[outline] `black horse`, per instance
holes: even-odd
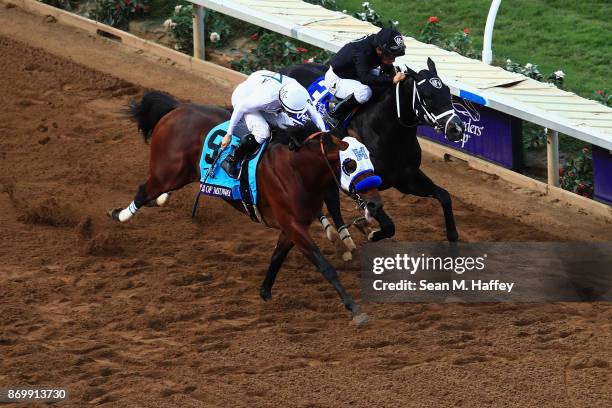
[[[418,73],[406,67],[407,76],[405,80],[374,97],[356,111],[347,128],[348,134],[362,141],[368,148],[377,174],[382,177],[383,183],[379,189],[395,188],[403,193],[424,197],[433,197],[441,203],[444,213],[447,237],[448,241],[456,241],[458,237],[452,209],[451,197],[446,190],[438,186],[420,170],[421,160],[421,150],[416,134],[417,125],[427,124],[444,133],[447,139],[453,141],[460,140],[463,136],[463,123],[454,112],[449,88],[439,79],[433,60],[427,59],[428,70],[422,70]],[[306,88],[325,73],[329,67],[319,64],[299,64],[284,69],[282,73],[294,78]],[[335,189],[326,195],[325,203],[339,231],[344,230],[343,239],[349,235],[340,211],[339,191]],[[322,217],[321,221],[326,228],[326,220]]]

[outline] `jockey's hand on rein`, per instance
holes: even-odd
[[[227,133],[224,137],[221,143],[221,149],[224,150],[231,142],[231,134]]]
[[[406,78],[406,74],[402,72],[397,72],[394,77],[393,79],[393,83],[394,85],[402,81]]]

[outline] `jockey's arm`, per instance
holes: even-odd
[[[321,115],[317,109],[310,102],[307,106],[307,110],[311,119],[321,131],[325,132],[326,130],[325,124],[323,119]]]
[[[393,85],[393,76],[388,75],[381,72],[379,76],[372,74],[372,68],[367,64],[366,56],[360,54],[356,54],[353,59],[358,77],[359,82],[365,85],[372,86],[389,86]]]
[[[393,64],[381,64],[380,66],[381,70],[381,74],[382,73],[391,77],[395,76],[396,72],[395,67]]]
[[[257,106],[253,106],[252,104],[245,103],[241,103],[234,107],[230,120],[226,134],[223,139],[221,143],[221,148],[224,149],[231,143],[231,138],[235,128],[238,123],[246,113],[257,110]]]

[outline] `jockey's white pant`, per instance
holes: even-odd
[[[333,71],[331,66],[325,75],[325,83],[331,94],[340,99],[343,99],[353,94],[358,103],[362,104],[368,101],[372,96],[372,89],[368,86],[363,84],[357,80],[340,78]],[[376,70],[377,74],[378,70]]]
[[[242,118],[250,132],[255,138],[258,143],[261,144],[265,141],[270,138],[270,130],[271,126],[275,127],[284,128],[294,125],[293,121],[283,112],[275,113],[271,113],[263,111],[252,111],[245,114]],[[232,105],[237,106],[242,98],[248,98],[253,96],[249,94],[251,91],[241,84],[235,89],[232,95]]]
[[[265,112],[251,112],[244,115],[243,119],[247,127],[258,143],[261,144],[265,141],[270,138],[270,127],[285,128],[291,126],[294,124],[286,114],[282,113],[277,114]]]

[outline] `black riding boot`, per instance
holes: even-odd
[[[352,93],[351,95],[337,103],[333,110],[326,115],[326,119],[332,128],[336,128],[341,125],[353,109],[359,105],[359,103]]]
[[[241,140],[240,145],[236,149],[233,155],[229,155],[223,162],[221,166],[227,173],[231,177],[237,179],[239,175],[240,169],[240,165],[244,158],[247,157],[256,151],[259,146],[259,144],[251,133]]]

